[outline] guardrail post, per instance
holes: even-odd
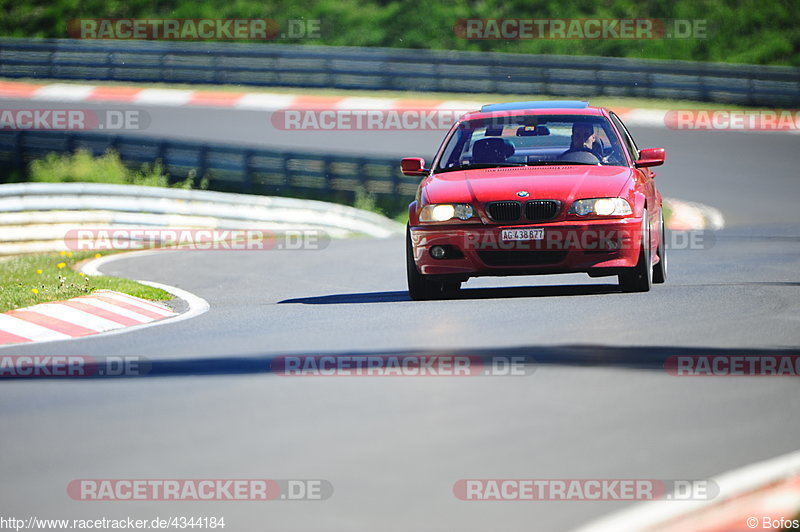
[[[328,195],[333,194],[334,190],[331,181],[331,172],[333,161],[330,156],[324,156],[322,160],[322,172],[325,182],[325,190]]]
[[[757,99],[755,95],[755,80],[753,76],[748,76],[748,104],[754,106],[758,105]]]
[[[605,95],[605,84],[602,79],[600,73],[602,69],[602,65],[600,65],[599,68],[594,69],[593,72],[595,85],[597,86],[597,92],[601,95]]]
[[[253,193],[254,187],[254,178],[252,166],[252,158],[254,155],[254,151],[249,149],[244,151],[243,156],[243,166],[245,189],[246,193]]]
[[[291,154],[286,151],[283,155],[283,159],[284,183],[287,190],[293,190],[292,177],[292,172],[290,166]]]
[[[390,178],[392,182],[392,195],[394,199],[400,196],[400,185],[401,181],[399,167],[399,163],[393,165],[389,165],[390,173]]]
[[[166,53],[162,52],[158,55],[159,59],[159,74],[162,82],[163,81],[167,81],[165,73],[166,69],[165,64],[165,54]]]
[[[54,44],[48,55],[48,69],[50,78],[56,78],[55,69],[55,64],[54,60],[55,50],[55,46]]]
[[[23,136],[27,133],[24,131],[17,131],[13,136],[14,164],[15,168],[19,171],[24,174],[25,170],[25,162],[23,148],[24,150]]]
[[[703,101],[712,101],[706,82],[707,72],[705,68],[703,68],[700,73],[699,78],[700,99]]]
[[[168,171],[169,164],[166,157],[167,146],[168,142],[166,141],[160,141],[157,145],[155,161],[154,162],[161,161],[162,168],[166,171]]]
[[[225,63],[219,55],[213,55],[213,79],[215,84],[221,84],[225,82],[222,75],[225,68]]]
[[[114,74],[113,59],[115,53],[109,50],[106,54],[105,62],[107,66],[107,71],[104,79],[109,79],[109,80],[114,78]]]
[[[543,93],[547,95],[551,95],[552,94],[550,86],[550,77],[551,79],[550,70],[547,66],[542,68],[542,73]]]
[[[358,174],[358,178],[360,185],[365,194],[369,192],[368,188],[368,184],[366,168],[367,162],[364,158],[359,158],[357,161]]]
[[[208,164],[207,160],[208,156],[208,149],[207,145],[203,144],[199,146],[198,159],[198,167],[196,170],[194,177],[192,181],[192,188],[199,188],[200,183],[205,175],[208,169]]]
[[[67,153],[71,154],[75,154],[75,136],[70,133],[65,133],[65,145]],[[94,153],[91,155],[95,155]]]

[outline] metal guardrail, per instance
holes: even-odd
[[[290,196],[352,203],[357,191],[362,190],[383,199],[393,206],[408,202],[415,194],[420,178],[403,176],[400,171],[398,159],[281,151],[151,138],[90,133],[45,131],[0,131],[0,184],[13,170],[23,174],[30,161],[44,157],[48,152],[65,153],[84,149],[98,156],[112,148],[125,163],[136,167],[160,161],[173,183],[191,177],[197,185],[204,178],[208,180],[210,190],[273,196]]]
[[[378,90],[399,90],[567,95],[572,97],[609,96],[685,99],[771,107],[800,105],[800,68],[601,57],[536,55],[424,50],[259,44],[132,41],[27,40],[3,38],[0,42],[0,77],[66,79],[309,87]]]
[[[403,234],[403,225],[376,214],[342,205],[310,200],[234,194],[208,191],[91,183],[19,183],[0,185],[0,256],[4,255],[69,249],[64,236],[70,231],[81,228],[140,228],[145,227],[221,229],[256,229],[277,233],[304,231],[321,231],[330,238],[359,234],[380,238]]]

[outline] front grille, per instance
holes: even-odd
[[[560,202],[553,200],[533,200],[527,202],[525,206],[525,215],[528,220],[534,222],[540,222],[550,220],[557,216],[560,208]]]
[[[486,251],[478,251],[479,258],[486,264],[490,266],[536,266],[561,263],[566,257],[567,250],[550,251],[528,250],[496,250]]]
[[[492,220],[499,222],[514,222],[518,221],[521,215],[521,207],[519,202],[515,201],[504,201],[500,202],[495,202],[487,205],[487,211]]]

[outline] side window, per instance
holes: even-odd
[[[611,112],[610,111],[610,115],[616,127],[622,135],[624,141],[628,149],[631,156],[634,160],[638,159],[639,155],[639,150],[627,129],[622,122],[615,113]]]

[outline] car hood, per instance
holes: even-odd
[[[632,181],[634,170],[628,167],[612,166],[564,165],[566,166],[543,166],[513,167],[467,170],[442,173],[431,176],[423,183],[424,197],[428,203],[481,203],[504,200],[553,199],[569,202],[582,198],[628,196],[624,190]],[[528,196],[518,196],[517,192],[527,191]]]

